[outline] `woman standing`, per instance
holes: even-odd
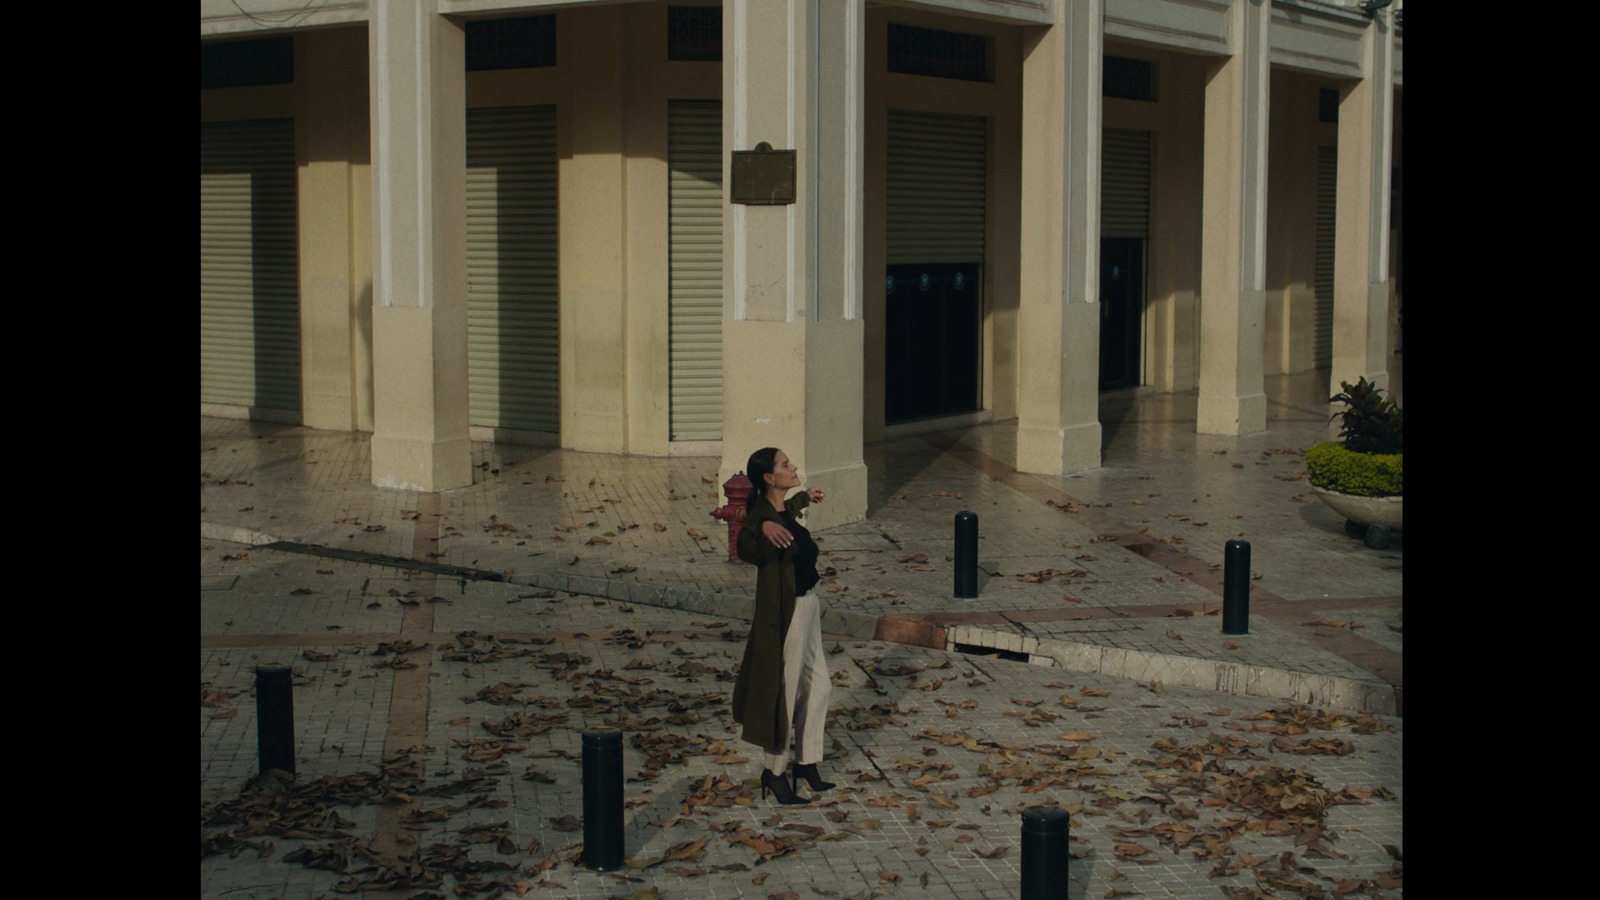
[[[824,491],[815,487],[784,500],[802,481],[794,465],[783,451],[769,447],[752,454],[745,470],[752,483],[747,516],[736,543],[740,558],[758,567],[754,618],[732,699],[734,719],[743,726],[743,740],[763,746],[762,799],[769,790],[784,804],[809,803],[794,790],[803,777],[815,792],[830,789],[834,784],[823,781],[818,771],[831,686],[822,645],[819,601],[812,591],[818,581],[818,547],[796,517],[807,505],[824,502]],[[793,782],[784,778],[791,743],[797,748]]]

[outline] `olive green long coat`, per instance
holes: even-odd
[[[740,558],[759,567],[752,625],[732,697],[732,710],[735,721],[743,725],[742,739],[770,750],[788,748],[792,717],[785,708],[782,652],[796,600],[795,574],[790,549],[777,548],[762,534],[762,524],[769,520],[784,524],[778,511],[764,495],[757,498],[736,540]],[[786,510],[795,515],[810,504],[809,494],[803,491],[791,497],[784,504]]]

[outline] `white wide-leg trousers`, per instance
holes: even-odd
[[[823,739],[831,687],[823,646],[820,622],[820,602],[814,592],[798,597],[783,649],[785,708],[791,712],[791,740],[797,752],[797,762],[802,765],[820,763],[823,753]],[[777,754],[763,753],[765,769],[780,775],[787,769],[788,750],[786,746]]]

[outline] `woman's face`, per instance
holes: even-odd
[[[801,482],[797,469],[784,452],[780,451],[776,454],[774,461],[774,470],[770,477],[770,486],[787,490],[799,486]]]

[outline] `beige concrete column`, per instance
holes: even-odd
[[[1337,198],[1336,202],[1332,389],[1335,394],[1341,381],[1355,382],[1361,376],[1388,388],[1390,286],[1388,254],[1393,102],[1393,10],[1379,10],[1364,36],[1364,78],[1341,89],[1339,113]]]
[[[358,338],[355,304],[367,285],[355,270],[358,231],[353,196],[356,185],[356,145],[365,159],[366,127],[355,133],[358,120],[364,127],[367,86],[364,29],[345,28],[296,34],[296,119],[302,390],[302,423],[309,427],[350,431],[359,427],[355,349]]]
[[[1202,257],[1201,236],[1198,221],[1202,205],[1204,150],[1204,58],[1171,52],[1158,58],[1162,92],[1159,107],[1162,116],[1154,150],[1153,168],[1156,182],[1152,198],[1146,339],[1147,385],[1160,392],[1194,391],[1198,385],[1199,275]]]
[[[725,212],[724,415],[722,481],[744,468],[749,455],[764,446],[782,447],[802,471],[807,485],[824,488],[829,500],[806,517],[812,529],[861,519],[866,513],[867,474],[862,455],[863,402],[862,223],[864,5],[850,0],[728,0],[724,6],[724,152],[753,149],[759,142],[797,151],[796,204],[776,206],[727,205]]]
[[[1021,292],[1019,315],[1018,435],[1017,468],[1022,471],[1061,475],[1101,465],[1101,428],[1098,418],[1098,378],[1099,317],[1098,290],[1103,0],[1063,0],[1062,13],[1055,26],[1027,28],[1023,40]]]
[[[625,303],[627,278],[624,131],[624,91],[627,62],[626,6],[607,6],[562,12],[558,51],[568,102],[556,126],[566,135],[559,162],[560,304],[561,442],[563,447],[594,452],[626,453],[629,352],[629,323]]]
[[[625,271],[624,299],[627,325],[626,442],[628,453],[666,456],[672,453],[670,408],[671,358],[670,230],[667,212],[670,206],[668,100],[687,96],[678,93],[682,79],[675,79],[667,59],[668,45],[664,16],[657,5],[635,4],[624,8],[626,24],[624,135]],[[720,64],[701,63],[718,69],[712,92],[720,88]]]
[[[1265,396],[1263,392],[1263,339],[1269,90],[1269,0],[1235,0],[1229,15],[1231,56],[1208,64],[1205,104],[1201,294],[1201,347],[1197,432],[1213,434],[1240,435],[1265,431]]]
[[[371,475],[376,485],[433,491],[471,484],[467,377],[465,235],[465,93],[463,27],[437,14],[434,0],[413,3],[374,3],[370,10],[369,30],[373,164],[374,308],[373,312],[374,422]]]
[[[1292,373],[1303,355],[1297,352],[1307,331],[1300,314],[1303,309],[1314,306],[1310,279],[1298,278],[1297,266],[1307,260],[1302,248],[1315,242],[1310,230],[1315,223],[1310,215],[1294,215],[1296,211],[1314,209],[1314,147],[1307,151],[1305,137],[1310,130],[1300,119],[1316,112],[1305,110],[1305,98],[1316,95],[1301,80],[1285,70],[1274,70],[1270,87],[1268,187],[1267,214],[1273,225],[1266,238],[1263,326],[1263,374]]]

